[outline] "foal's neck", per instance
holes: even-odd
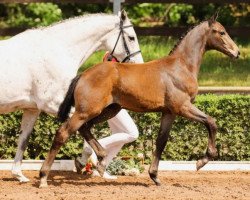
[[[180,57],[184,60],[189,71],[197,78],[199,71],[201,62],[203,55],[205,52],[206,41],[207,37],[206,36],[207,32],[209,29],[208,23],[207,22],[203,22],[195,27],[189,32],[187,34],[180,43],[176,49],[172,54]]]

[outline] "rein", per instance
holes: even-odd
[[[133,27],[133,25],[131,25],[123,26],[123,22],[121,19],[120,24],[120,31],[114,47],[112,51],[109,55],[107,59],[109,61],[111,61],[113,57],[114,58],[116,59],[114,55],[113,54],[115,50],[117,45],[121,35],[123,40],[123,45],[125,49],[127,56],[120,62],[123,63],[130,60],[130,58],[141,52],[141,50],[137,51],[133,53],[130,53],[128,46],[125,39],[124,33],[124,29],[126,28]]]

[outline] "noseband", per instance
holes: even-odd
[[[119,40],[120,36],[122,36],[123,44],[124,47],[127,55],[121,62],[122,63],[123,63],[130,60],[130,58],[141,52],[140,50],[133,53],[130,53],[128,46],[125,39],[124,33],[124,29],[126,28],[133,27],[133,25],[131,25],[123,26],[123,22],[121,19],[120,24],[120,31],[116,42],[114,47],[112,51],[109,55],[107,59],[109,61],[111,61],[113,57],[114,58],[116,59],[114,55],[113,54],[115,50]]]

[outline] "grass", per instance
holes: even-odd
[[[250,41],[236,41],[241,51],[241,55],[239,59],[235,60],[228,57],[219,52],[214,51],[210,51],[205,54],[201,67],[199,77],[199,85],[202,86],[250,86]],[[168,54],[173,47],[176,42],[174,39],[165,37],[140,37],[139,40],[141,50],[145,62],[162,57]],[[99,51],[101,52],[97,52],[91,56],[80,70],[81,71],[87,68],[92,66],[97,63],[101,62],[104,51]]]

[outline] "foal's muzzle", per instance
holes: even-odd
[[[239,58],[240,54],[240,51],[238,51],[236,58]]]

